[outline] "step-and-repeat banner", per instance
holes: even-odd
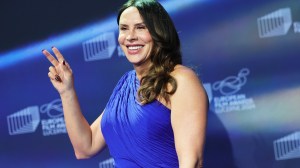
[[[204,163],[207,168],[299,168],[300,162],[300,0],[240,1],[194,0],[160,1],[173,18],[181,39],[184,64],[193,68],[202,80],[210,100]],[[116,16],[112,15],[103,20],[81,27],[75,28],[67,32],[0,54],[0,134],[0,167],[11,168],[53,167],[58,168],[72,167],[76,168],[85,167],[92,167],[96,168],[113,167],[113,162],[107,149],[93,158],[86,160],[76,160],[69,140],[67,136],[61,102],[58,94],[51,84],[47,75],[50,64],[41,52],[42,48],[50,50],[52,45],[58,47],[72,67],[75,75],[75,83],[83,113],[90,123],[100,115],[107,102],[110,95],[119,78],[133,67],[127,61],[117,42],[118,30],[117,32]]]

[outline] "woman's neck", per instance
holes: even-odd
[[[136,70],[136,75],[139,80],[140,81],[142,77],[146,75],[148,72],[150,68],[151,64],[147,64],[149,65],[138,66],[134,66],[135,72]]]

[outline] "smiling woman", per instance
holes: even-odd
[[[141,65],[145,66],[144,64],[150,65],[150,52],[153,45],[153,41],[151,36],[138,11],[137,8],[133,7],[129,7],[126,11],[124,11],[119,21],[119,36],[118,40],[121,47],[125,53],[126,56],[130,63],[132,63],[135,68],[139,68]]]
[[[116,167],[178,167],[187,168],[202,167],[206,122],[208,103],[206,94],[203,87],[196,74],[190,69],[182,65],[179,38],[173,22],[161,4],[154,0],[130,0],[121,7],[117,20],[119,25],[119,36],[118,41],[128,60],[132,64],[134,69],[124,74],[117,84],[102,114],[90,126],[81,111],[74,86],[73,72],[70,65],[56,47],[51,48],[56,56],[51,55],[46,49],[43,53],[53,65],[49,69],[48,75],[61,97],[67,130],[77,158],[81,159],[90,158],[99,152],[107,145],[111,155],[114,159]]]

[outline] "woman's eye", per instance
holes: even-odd
[[[126,30],[128,28],[123,27],[120,27],[120,30]]]
[[[146,29],[146,27],[144,26],[138,26],[137,29]]]

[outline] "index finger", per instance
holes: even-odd
[[[59,62],[63,62],[64,58],[63,56],[60,52],[56,47],[52,47],[52,49]]]
[[[42,52],[51,63],[53,66],[58,66],[59,62],[55,59],[57,58],[55,58],[46,50],[42,50]]]

